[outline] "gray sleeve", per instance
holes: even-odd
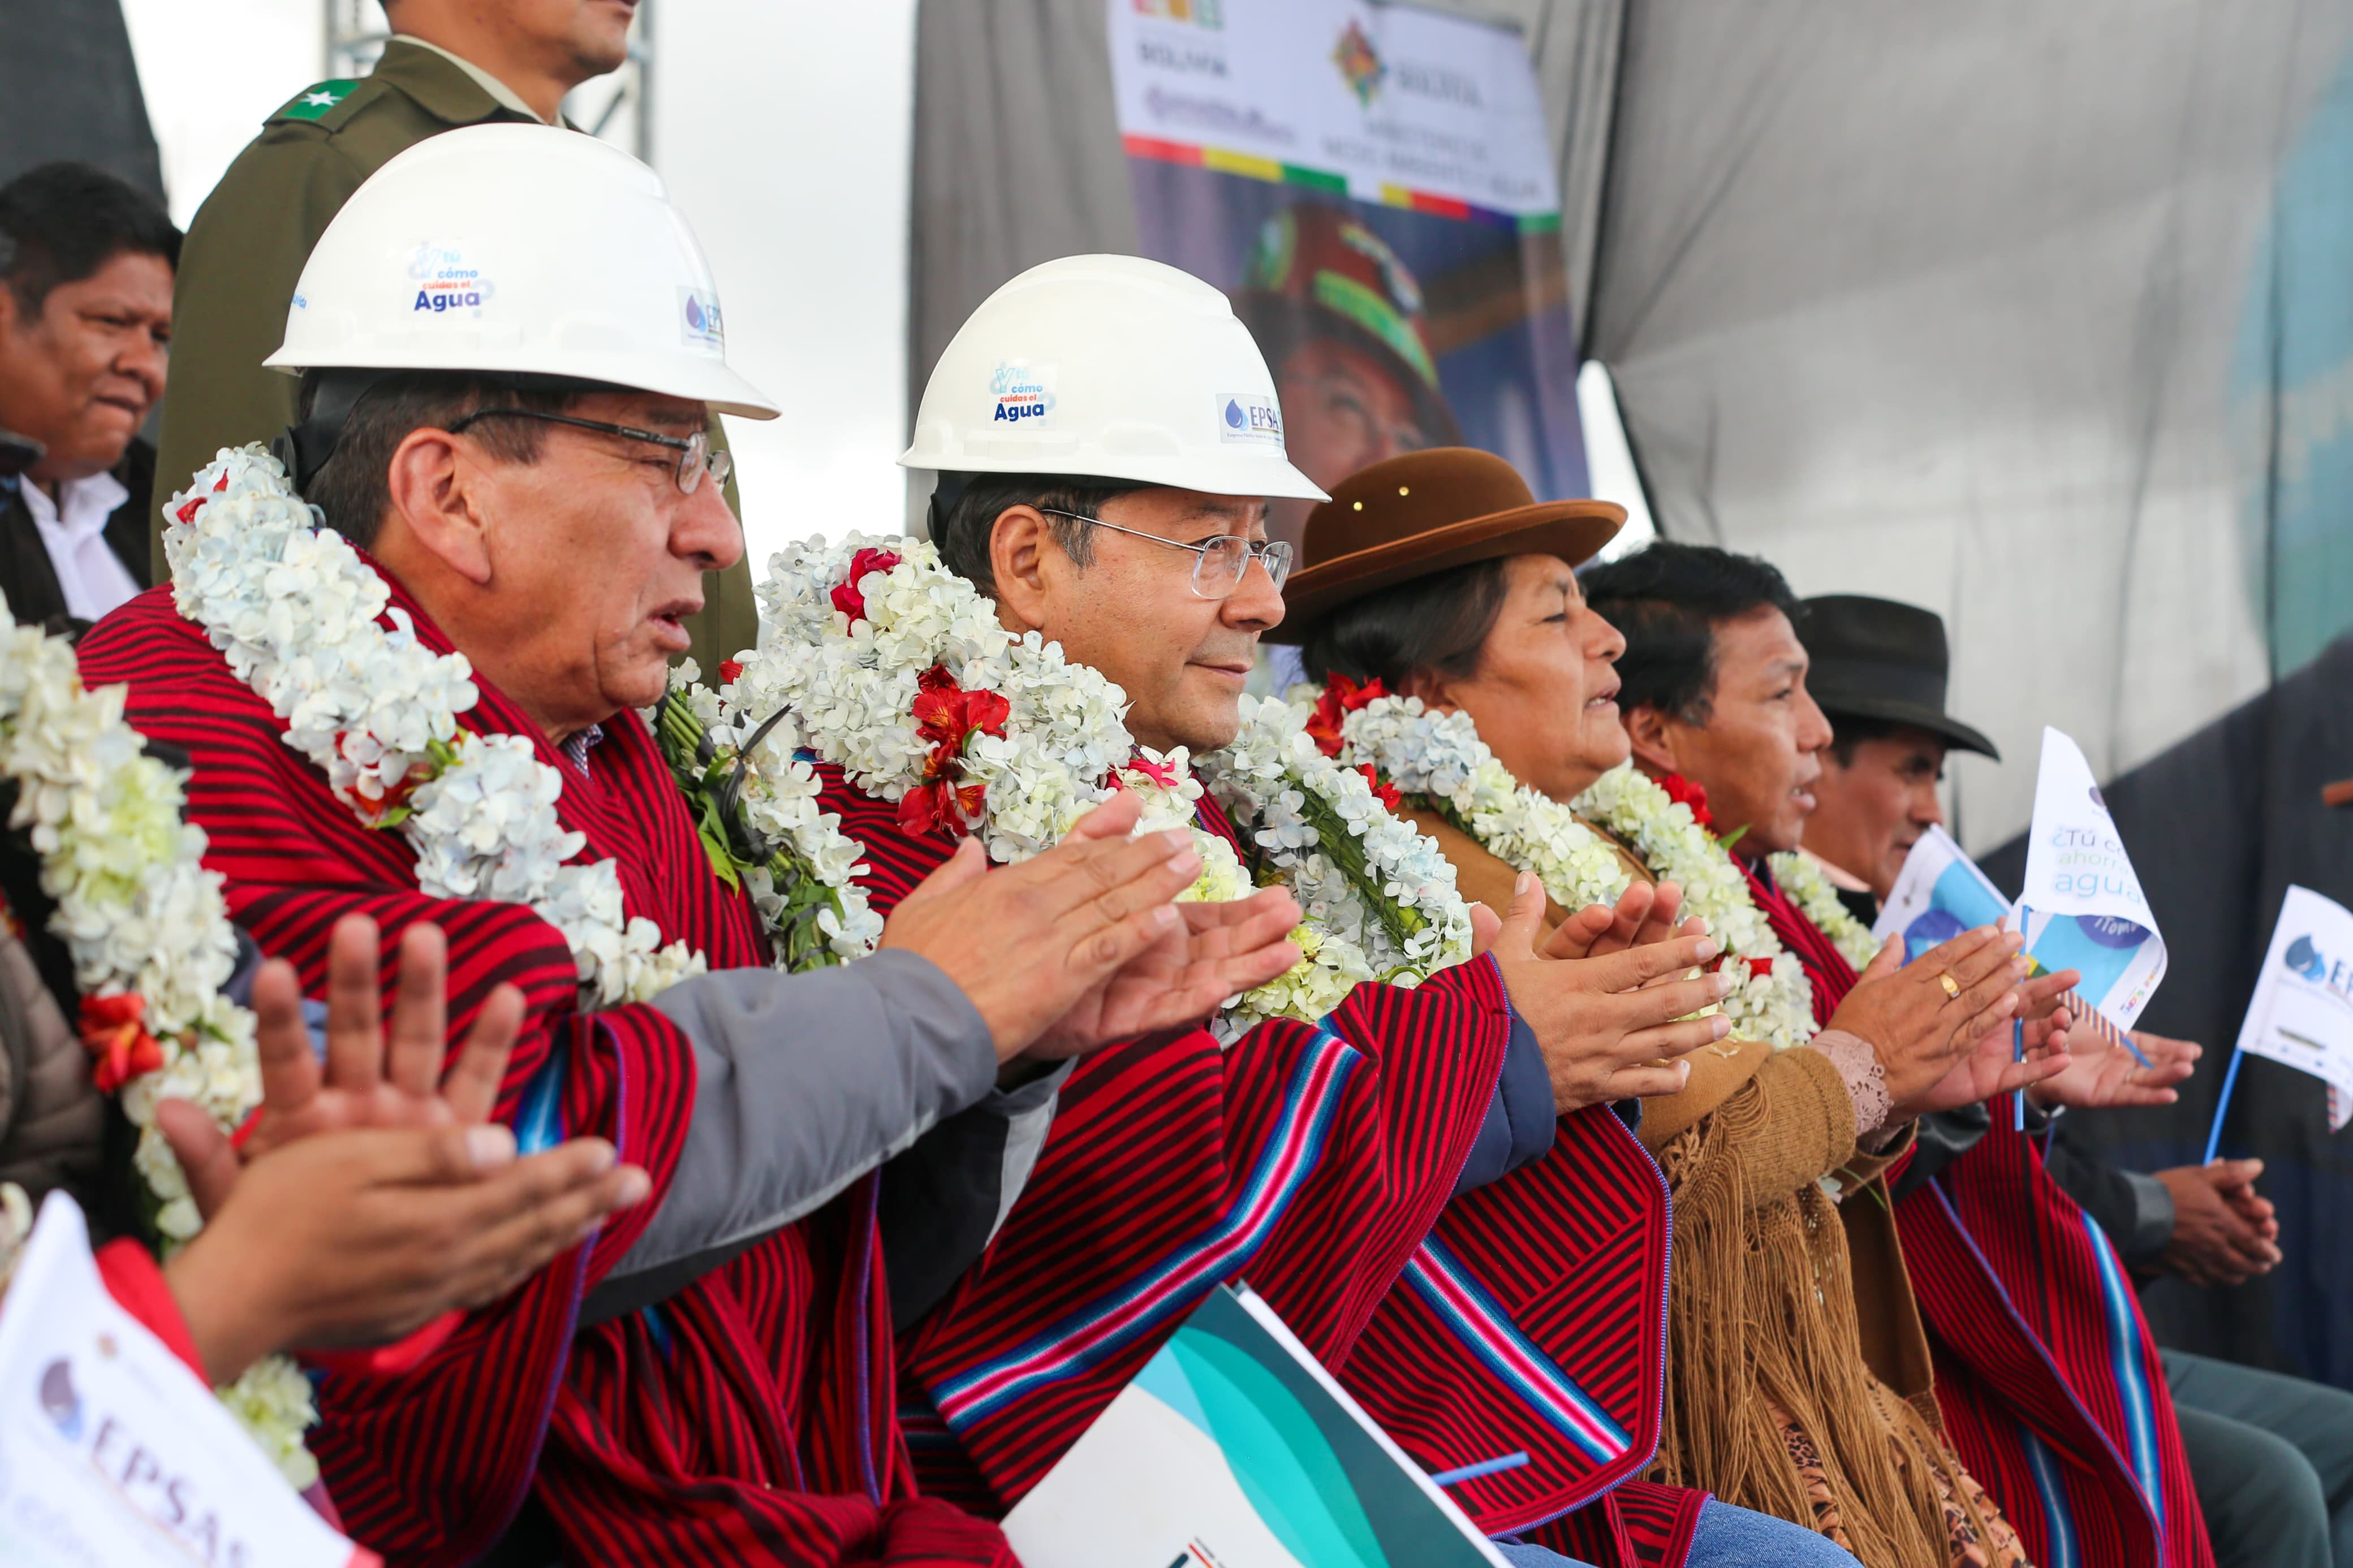
[[[1026,1184],[1051,1125],[1060,1089],[1071,1069],[1068,1064],[1011,1090],[997,1091],[936,1127],[884,1168],[879,1215],[894,1324],[908,1329],[938,1302],[985,1250]]]
[[[850,965],[793,976],[744,968],[694,976],[651,1001],[691,1041],[698,1078],[692,1117],[678,1165],[649,1226],[584,1305],[584,1321],[599,1321],[668,1296],[764,1236],[818,1208],[861,1174],[908,1148],[936,1123],[989,1095],[999,1067],[987,1025],[959,988],[930,961],[902,951],[886,950]]]
[[[2168,1188],[2154,1175],[2119,1168],[2118,1172],[2133,1196],[2134,1225],[2130,1237],[2118,1247],[2130,1265],[2152,1262],[2170,1243],[2177,1222],[2176,1207]]]

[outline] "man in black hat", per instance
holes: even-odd
[[[1833,727],[1803,841],[1861,921],[1873,921],[1917,838],[1944,817],[1938,789],[1947,752],[1958,748],[2000,760],[1989,739],[1945,712],[1950,656],[1941,616],[1917,606],[1856,595],[1810,598],[1797,626],[1811,661],[1807,686]],[[2332,1387],[2167,1349],[2161,1352],[2183,1440],[2219,1568],[2353,1568],[2353,1396]],[[2137,1273],[2175,1273],[2196,1284],[2237,1284],[2279,1261],[2273,1206],[2253,1190],[2260,1161],[2228,1161],[2145,1174],[2109,1164],[2063,1116],[2047,1147],[2050,1174],[2099,1223]],[[1986,1129],[1984,1108],[1923,1117],[1916,1157],[1896,1191],[1908,1192],[1970,1148]]]
[[[1840,874],[1832,879],[1866,923],[1892,890],[1910,849],[1927,828],[1944,822],[1939,789],[1947,752],[1957,748],[2000,761],[1998,750],[1985,735],[1945,713],[1948,656],[1943,622],[1935,613],[1908,605],[1856,595],[1824,595],[1806,601],[1799,630],[1810,659],[1808,688],[1832,723],[1835,737],[1821,755],[1822,773],[1814,789],[1819,806],[1806,823],[1803,847]]]

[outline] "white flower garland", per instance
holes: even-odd
[[[1370,765],[1400,791],[1423,797],[1506,865],[1536,874],[1554,903],[1572,911],[1594,903],[1613,904],[1631,879],[1614,848],[1576,818],[1571,807],[1517,782],[1480,738],[1468,712],[1427,710],[1419,698],[1381,696],[1347,713],[1341,725],[1341,763]],[[1322,692],[1309,686],[1298,689],[1315,701]]]
[[[733,681],[725,681],[715,690],[701,683],[701,671],[690,658],[672,672],[672,689],[680,694],[713,742],[716,763],[744,766],[740,801],[747,826],[771,843],[786,845],[788,860],[831,897],[822,900],[814,918],[828,954],[835,961],[849,961],[875,952],[883,927],[854,878],[863,869],[861,846],[839,830],[839,816],[820,810],[821,783],[804,755],[806,742],[791,713],[780,714],[773,724],[733,729],[745,714]],[[797,907],[795,888],[780,887],[770,865],[744,866],[744,886],[777,942],[775,960],[779,967],[791,967],[784,937]]]
[[[1123,724],[1126,698],[1116,685],[1034,634],[1013,637],[975,586],[944,568],[929,542],[853,534],[837,543],[808,542],[776,555],[762,588],[762,641],[723,689],[691,699],[716,736],[742,736],[783,710],[798,748],[842,767],[849,783],[921,820],[975,832],[997,861],[1014,862],[1048,849],[1115,786],[1147,792],[1147,826],[1188,827],[1206,870],[1189,897],[1227,899],[1247,893],[1250,881],[1228,845],[1194,824],[1187,758],[1141,752]],[[1469,955],[1470,920],[1442,855],[1380,806],[1362,777],[1317,753],[1291,710],[1245,699],[1243,737],[1200,767],[1241,830],[1298,895],[1307,919],[1295,936],[1306,955],[1290,973],[1228,1005],[1218,1028],[1229,1039],[1266,1017],[1319,1018],[1366,978],[1409,984]]]
[[[1797,908],[1829,938],[1859,973],[1873,959],[1882,945],[1845,905],[1818,863],[1799,851],[1775,852],[1767,858],[1778,883]]]
[[[372,826],[398,826],[417,853],[419,889],[430,896],[523,903],[565,933],[591,1006],[647,998],[706,964],[684,941],[664,944],[653,921],[627,917],[614,861],[571,865],[586,837],[562,828],[554,809],[564,781],[522,736],[461,731],[456,721],[480,700],[463,654],[436,655],[419,642],[407,615],[390,605],[388,585],[338,533],[313,526],[316,514],[287,484],[282,468],[259,446],[223,450],[171,504],[164,539],[178,607],[287,725],[284,741],[322,770],[337,795]]]
[[[1696,821],[1689,806],[1674,799],[1630,762],[1606,773],[1572,805],[1634,847],[1658,879],[1675,881],[1683,889],[1684,910],[1707,921],[1711,936],[1749,965],[1749,978],[1723,1003],[1737,1037],[1762,1040],[1781,1050],[1805,1045],[1818,1030],[1813,1017],[1810,983],[1797,957],[1787,953],[1754,901],[1745,876],[1724,847]]]
[[[1606,773],[1574,802],[1563,804],[1517,782],[1480,738],[1468,713],[1430,711],[1417,699],[1382,695],[1344,712],[1339,725],[1340,762],[1368,765],[1401,791],[1426,798],[1503,862],[1537,875],[1554,901],[1567,910],[1615,902],[1630,879],[1612,847],[1577,817],[1579,813],[1601,824],[1635,849],[1657,879],[1682,886],[1684,913],[1706,920],[1710,934],[1744,965],[1747,978],[1721,1004],[1738,1037],[1767,1041],[1780,1049],[1803,1044],[1814,1035],[1810,985],[1799,963],[1787,953],[1755,905],[1746,879],[1726,851],[1683,805],[1628,763]],[[1321,688],[1293,688],[1293,701],[1311,708],[1324,697]]]
[[[153,1222],[168,1247],[185,1243],[203,1224],[182,1172],[153,1121],[159,1101],[182,1098],[203,1107],[226,1132],[238,1128],[261,1098],[253,1015],[221,994],[235,967],[238,946],[225,910],[218,876],[201,868],[206,835],[184,820],[182,776],[145,753],[139,735],[123,721],[124,687],[83,691],[70,647],[32,626],[18,626],[0,606],[0,772],[16,789],[9,827],[26,831],[40,859],[42,889],[57,901],[49,928],[64,942],[87,1003],[79,1024],[89,1042],[95,1003],[111,1003],[112,1046],[101,1066],[138,1075],[119,1085],[121,1106],[140,1133],[134,1161],[157,1205]],[[307,1379],[289,1359],[268,1356],[218,1394],[299,1490],[318,1477],[301,1435],[316,1416]],[[20,1192],[0,1193],[14,1236],[28,1232],[31,1215]]]

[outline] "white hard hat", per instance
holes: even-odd
[[[1127,255],[1090,255],[1060,258],[1030,268],[1002,286],[976,310],[945,350],[929,378],[902,467],[949,471],[1100,477],[1227,495],[1325,499],[1324,492],[1288,462],[1274,383],[1257,345],[1219,289],[1176,268]]]
[[[691,231],[651,168],[588,135],[548,127],[504,123],[461,128],[428,138],[389,160],[348,199],[312,249],[294,292],[282,346],[264,363],[292,373],[321,369],[448,370],[533,375],[604,384],[701,401],[722,412],[765,419],[779,410],[725,363],[723,316],[710,270]]]

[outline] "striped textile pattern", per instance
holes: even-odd
[[[1433,1236],[1409,1264],[1404,1277],[1407,1287],[1469,1347],[1481,1363],[1599,1467],[1606,1467],[1632,1451],[1628,1432],[1523,1335],[1502,1308]]]
[[[1351,1392],[1426,1468],[1447,1469],[1504,1453],[1527,1451],[1531,1463],[1450,1489],[1475,1522],[1493,1535],[1514,1534],[1588,1506],[1641,1470],[1656,1452],[1664,1394],[1666,1302],[1672,1219],[1663,1176],[1618,1116],[1605,1105],[1562,1117],[1546,1156],[1452,1203],[1402,1289],[1390,1291],[1341,1377]],[[1602,1432],[1572,1433],[1558,1418],[1568,1390],[1607,1419]],[[1443,1259],[1454,1290],[1443,1296],[1420,1287],[1433,1277],[1419,1269],[1429,1260]],[[1497,1363],[1517,1359],[1521,1376],[1505,1374]]]
[[[987,1251],[907,1339],[902,1380],[944,1416],[914,1450],[921,1474],[967,1499],[976,1478],[998,1513],[1034,1487],[1218,1280],[1246,1279],[1326,1365],[1336,1369],[1443,1209],[1493,1093],[1509,1027],[1498,972],[1482,962],[1459,966],[1414,989],[1362,985],[1319,1028],[1282,1020],[1261,1026],[1224,1052],[1206,1032],[1114,1045],[1081,1064],[1065,1085],[1051,1130],[1030,1179]],[[825,805],[866,847],[866,888],[885,913],[954,849],[949,837],[904,834],[890,804],[870,798],[824,766]],[[1233,839],[1223,814],[1206,806],[1203,826]]]
[[[1908,1277],[1930,1336],[1937,1401],[1948,1443],[2019,1532],[2031,1559],[2045,1568],[2065,1556],[2089,1568],[2126,1564],[2210,1568],[2211,1558],[2155,1346],[2104,1236],[2045,1172],[2038,1146],[1999,1113],[1980,1143],[1895,1207]],[[1825,1022],[1856,981],[1853,968],[1778,890],[1751,869],[1751,884],[1775,933],[1806,965],[1814,984],[1818,1019]]]
[[[225,875],[230,912],[268,952],[293,961],[309,994],[322,995],[328,931],[342,914],[360,910],[377,918],[389,952],[408,923],[433,919],[449,934],[451,1040],[460,1039],[495,984],[518,984],[529,1008],[501,1094],[499,1115],[514,1120],[528,1087],[559,1057],[556,1123],[575,1132],[600,1132],[653,1176],[654,1198],[465,1323],[406,1377],[328,1377],[313,1446],[348,1531],[387,1560],[430,1568],[472,1561],[500,1537],[534,1489],[575,1560],[588,1563],[820,1564],[850,1559],[905,1564],[1011,1564],[999,1531],[916,1493],[893,1416],[892,1350],[868,1184],[748,1251],[647,1314],[580,1329],[578,1301],[635,1241],[676,1166],[696,1082],[689,1043],[664,1016],[643,1005],[578,1014],[574,962],[559,932],[515,905],[425,898],[403,838],[364,829],[281,738],[282,725],[173,606],[168,586],[143,594],[91,632],[79,648],[83,679],[92,687],[128,682],[131,722],[192,756],[189,815],[209,836],[206,864]],[[529,736],[542,761],[566,770],[558,815],[588,840],[584,858],[616,858],[628,910],[700,946],[715,969],[764,962],[755,917],[712,876],[674,784],[642,724],[623,714],[575,768],[478,671],[481,702],[460,721],[478,731]],[[391,598],[436,652],[450,644],[396,582]]]

